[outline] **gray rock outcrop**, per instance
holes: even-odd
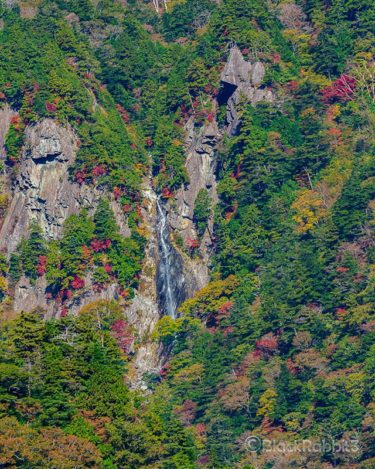
[[[77,149],[77,139],[71,127],[65,127],[50,119],[46,119],[26,128],[24,145],[17,177],[13,183],[11,202],[0,230],[0,249],[8,253],[15,251],[22,238],[27,236],[30,222],[35,219],[41,227],[47,239],[58,239],[61,235],[64,222],[69,215],[77,213],[85,206],[92,212],[103,193],[96,189],[74,183],[69,180],[69,167],[74,163]],[[17,312],[24,310],[28,311],[38,308],[45,310],[47,318],[59,314],[60,306],[53,300],[47,300],[45,296],[46,282],[44,277],[39,278],[33,285],[27,278],[22,277],[14,288],[13,310]],[[72,314],[76,314],[82,306],[100,299],[115,299],[118,295],[118,286],[113,284],[100,291],[95,291],[89,277],[85,279],[86,286],[82,294],[66,304]],[[115,200],[111,200],[111,205],[122,236],[130,236],[130,231],[119,205]],[[0,113],[0,139],[4,135],[9,127],[9,120],[14,114],[8,109]]]
[[[171,228],[183,238],[185,243],[190,239],[198,239],[193,220],[195,202],[200,189],[206,189],[214,207],[218,200],[216,188],[215,167],[215,159],[214,155],[216,146],[221,137],[216,121],[207,124],[197,132],[194,126],[194,120],[190,119],[186,126],[187,135],[186,140],[186,167],[189,178],[189,185],[178,190],[172,204],[169,204],[169,210],[168,217]],[[196,291],[206,285],[209,279],[209,270],[213,231],[213,217],[209,217],[207,233],[203,238],[200,248],[200,260],[193,260],[184,255],[184,267],[189,296],[193,295]]]
[[[13,185],[12,200],[7,212],[0,234],[0,248],[9,252],[14,251],[22,238],[27,235],[28,228],[32,220],[37,220],[48,239],[56,238],[60,235],[64,220],[71,214],[77,212],[81,209],[84,196],[81,192],[79,185],[70,182],[68,176],[68,168],[74,161],[77,148],[76,138],[72,129],[68,127],[63,127],[50,119],[46,119],[35,125],[27,127],[25,133],[25,141],[18,175]]]
[[[227,121],[228,125],[227,132],[233,135],[239,123],[238,107],[242,100],[249,102],[254,105],[261,101],[266,101],[271,102],[273,99],[272,91],[262,88],[262,83],[265,73],[265,66],[260,62],[251,63],[245,60],[241,52],[238,47],[232,47],[227,63],[221,75],[221,80],[223,88],[223,94],[226,95],[227,107]]]
[[[147,234],[147,242],[142,270],[139,281],[139,286],[129,307],[125,309],[125,315],[129,323],[134,327],[137,332],[138,338],[138,344],[135,351],[135,356],[130,366],[128,377],[129,385],[133,388],[145,390],[148,389],[143,379],[144,373],[157,372],[160,368],[159,344],[151,339],[151,335],[160,316],[157,294],[156,272],[159,258],[157,234],[156,232],[157,218],[156,201],[157,197],[151,186],[150,180],[145,179],[143,186],[143,193],[144,201],[142,209],[142,216],[145,230]]]

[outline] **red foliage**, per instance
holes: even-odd
[[[204,90],[206,93],[210,94],[212,90],[212,86],[210,84],[206,84],[208,85],[205,85]]]
[[[186,239],[186,243],[189,249],[195,249],[199,247],[200,244],[199,241],[200,240],[188,238]]]
[[[47,263],[47,257],[43,255],[40,255],[38,259],[37,272],[38,276],[42,276],[45,275],[47,267],[46,265]]]
[[[129,291],[126,289],[121,289],[119,293],[121,297],[126,298],[130,297],[129,296]]]
[[[338,79],[334,81],[332,85],[326,87],[322,90],[323,100],[326,104],[328,104],[334,101],[347,101],[351,100],[354,94],[356,87],[356,79],[346,74],[342,74]]]
[[[117,200],[121,197],[122,193],[122,191],[119,187],[115,186],[117,187],[114,187],[113,192],[115,199]]]
[[[223,329],[223,333],[225,337],[232,333],[233,333],[234,329],[234,327],[233,326],[229,326]]]
[[[262,354],[260,350],[253,350],[255,351],[251,352],[251,358],[256,361],[260,359],[262,356]]]
[[[278,53],[274,53],[276,54],[273,54],[271,58],[272,58],[273,63],[276,64],[280,63],[281,59],[281,55]]]
[[[123,211],[126,213],[130,213],[132,210],[132,206],[129,204],[124,204],[123,207]]]
[[[231,310],[233,309],[234,304],[232,301],[228,301],[221,305],[218,310],[218,314],[216,316],[217,320],[221,320],[229,317],[230,315]]]
[[[92,256],[92,250],[88,247],[85,245],[82,246],[82,251],[83,259],[86,260],[90,259]]]
[[[341,320],[345,318],[348,314],[348,312],[345,308],[341,307],[340,307],[336,309],[335,315],[336,319]]]
[[[128,124],[130,122],[130,118],[128,113],[127,112],[120,104],[116,104],[116,108],[119,112],[124,122]]]
[[[169,198],[173,197],[173,194],[169,188],[166,187],[162,189],[162,197],[165,198]]]
[[[269,333],[264,336],[256,342],[256,349],[261,352],[263,356],[267,356],[273,353],[277,350],[278,346],[278,340],[276,336],[271,333]]]
[[[106,174],[106,170],[104,166],[101,163],[93,168],[92,172],[95,177],[98,177],[102,175]]]
[[[336,268],[336,272],[341,273],[345,273],[350,270],[349,269],[349,268],[344,266],[340,266]]]
[[[45,107],[47,111],[52,113],[57,111],[57,105],[53,103],[47,102],[45,102]]]
[[[86,72],[84,76],[86,79],[92,79],[94,77],[93,73],[89,72]]]
[[[288,89],[293,92],[297,90],[299,87],[299,85],[297,81],[295,80],[291,80],[293,81],[289,81],[286,86],[287,86]]]
[[[265,416],[261,424],[261,429],[262,427],[263,432],[267,433],[271,433],[275,431],[279,432],[283,432],[283,431],[282,427],[275,427],[272,422],[268,416]]]
[[[6,95],[2,92],[0,92],[0,100],[5,100],[6,99]]]
[[[166,377],[168,374],[171,368],[171,365],[167,363],[167,364],[162,367],[159,374],[160,374],[161,377]]]
[[[87,176],[83,171],[79,170],[75,173],[75,179],[79,184],[83,184]]]
[[[105,264],[104,268],[107,273],[110,274],[112,271],[112,269],[111,265],[107,264]]]
[[[294,375],[298,373],[298,368],[290,358],[288,358],[286,362],[286,365],[290,373]]]
[[[112,335],[115,339],[120,349],[127,354],[131,352],[132,346],[134,342],[135,337],[131,332],[130,328],[126,321],[121,319],[114,322],[111,327]]]
[[[332,137],[334,143],[337,144],[341,143],[341,139],[340,138],[342,134],[342,132],[340,129],[333,127],[327,131],[328,136]]]
[[[91,248],[94,252],[100,252],[110,248],[112,243],[110,239],[101,240],[95,239],[93,240],[92,240],[90,244]]]
[[[206,433],[207,429],[206,425],[203,423],[199,423],[195,426],[196,432],[200,435],[202,435]]]
[[[83,288],[85,286],[85,282],[84,280],[77,276],[75,276],[71,283],[72,288],[76,290],[79,289]]]
[[[233,301],[228,301],[223,304],[222,304],[218,310],[219,313],[225,314],[229,312],[232,309],[234,304]]]
[[[209,122],[213,122],[215,118],[215,117],[214,113],[211,112],[207,114],[207,119]]]
[[[226,212],[225,214],[225,218],[226,220],[230,220],[233,216],[235,212],[235,210],[233,209],[231,210]]]
[[[65,317],[67,316],[69,312],[67,308],[62,308],[60,313],[60,317]]]
[[[366,323],[362,324],[360,327],[361,330],[365,332],[371,332],[375,331],[375,320],[371,320]]]
[[[65,290],[64,291],[64,295],[67,300],[71,299],[73,297],[73,293],[72,290],[68,289],[67,289]]]
[[[184,425],[188,425],[192,423],[195,417],[197,405],[196,403],[189,399],[189,400],[184,401],[184,403],[177,409],[175,411],[176,414]]]
[[[11,125],[15,126],[16,127],[20,125],[20,117],[17,115],[13,116],[12,116],[10,120]]]
[[[153,144],[153,140],[151,138],[147,138],[145,142],[148,147],[151,147]]]

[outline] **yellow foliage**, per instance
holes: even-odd
[[[308,82],[312,84],[320,86],[322,88],[331,84],[331,81],[329,80],[324,76],[316,73],[311,70],[302,69],[301,72],[302,78],[302,82]]]
[[[354,307],[349,310],[349,315],[347,316],[347,320],[350,325],[360,325],[363,323],[372,319],[374,308],[374,303],[364,303],[366,304],[361,304]]]
[[[9,200],[9,198],[8,194],[0,194],[0,209],[4,209],[3,210],[7,208]]]
[[[362,371],[357,373],[351,373],[344,381],[345,387],[347,391],[357,402],[361,402],[365,389],[366,374]]]
[[[224,280],[219,280],[211,282],[197,293],[195,297],[184,302],[181,306],[179,310],[182,313],[188,315],[199,313],[204,314],[212,311],[217,311],[233,292],[240,282],[233,274]]]
[[[339,116],[340,116],[341,112],[341,108],[339,104],[334,104],[330,106],[329,111],[332,118],[333,119],[334,119]]]
[[[258,416],[262,416],[271,418],[271,416],[275,408],[276,402],[276,398],[277,394],[275,390],[271,389],[267,389],[262,395],[259,400],[259,407],[257,413]]]
[[[201,327],[201,323],[199,319],[181,317],[176,319],[174,319],[169,316],[163,316],[157,323],[150,337],[154,340],[164,339],[173,337],[182,331],[186,330],[187,327],[192,326]]]
[[[6,277],[0,276],[0,291],[3,295],[4,294],[7,292],[8,285]]]
[[[88,318],[92,318],[96,319],[99,317],[109,316],[121,318],[122,316],[122,310],[118,303],[113,300],[107,300],[102,299],[91,302],[82,307],[79,311],[79,316],[85,316]]]
[[[179,4],[186,3],[186,0],[169,0],[167,1],[168,11],[171,11],[175,6]]]
[[[200,382],[204,371],[204,368],[202,364],[194,364],[190,366],[185,368],[176,373],[175,378],[176,381],[185,382],[195,383]]]
[[[302,118],[309,118],[311,116],[315,116],[316,112],[314,108],[312,107],[307,107],[300,114]]]
[[[292,208],[297,214],[292,218],[297,224],[296,232],[303,234],[312,229],[327,212],[320,194],[313,190],[304,189],[300,193],[300,195],[296,201],[292,204]]]

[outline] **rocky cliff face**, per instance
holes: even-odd
[[[254,105],[261,101],[266,101],[271,102],[273,98],[272,92],[264,88],[262,83],[265,73],[265,66],[260,62],[251,63],[245,60],[241,52],[236,46],[231,49],[227,63],[221,75],[222,90],[218,100],[227,103],[227,115],[226,117],[228,126],[227,131],[230,134],[234,134],[239,123],[238,107],[242,101],[249,102]]]
[[[84,202],[79,186],[70,182],[68,178],[68,167],[73,163],[77,147],[75,136],[71,128],[60,126],[50,119],[46,119],[34,126],[29,126],[25,132],[25,145],[23,149],[21,163],[17,178],[13,185],[12,200],[7,212],[0,234],[0,248],[9,252],[14,251],[22,237],[26,234],[31,221],[36,220],[40,225],[48,238],[57,238],[60,234],[63,223],[67,216],[80,210]]]
[[[262,63],[249,64],[237,48],[233,48],[221,77],[222,90],[214,106],[225,104],[227,108],[227,128],[220,130],[216,120],[197,128],[192,117],[186,125],[186,167],[189,177],[189,184],[179,189],[173,198],[163,205],[173,248],[179,257],[181,265],[178,274],[183,277],[183,290],[178,298],[190,297],[209,282],[210,257],[213,250],[213,216],[209,219],[207,229],[201,241],[198,256],[193,259],[179,249],[175,242],[178,235],[185,241],[198,238],[193,219],[196,199],[200,189],[206,189],[214,206],[218,201],[216,186],[216,148],[225,132],[234,133],[240,119],[238,107],[241,100],[255,104],[261,100],[272,101],[272,93],[261,86],[265,71]],[[93,211],[102,193],[94,189],[73,183],[68,179],[69,168],[74,162],[77,149],[77,140],[72,128],[62,126],[50,119],[46,119],[27,128],[19,172],[13,183],[12,189],[13,197],[0,232],[0,249],[9,253],[15,250],[20,241],[26,234],[31,221],[35,219],[41,226],[48,239],[60,238],[64,221],[69,215],[79,212],[84,206]],[[162,287],[158,278],[158,268],[160,261],[160,236],[158,228],[160,222],[157,207],[157,196],[153,190],[151,181],[147,179],[144,183],[143,191],[144,201],[142,212],[144,223],[143,228],[148,238],[143,268],[138,289],[132,302],[124,311],[128,321],[137,331],[137,341],[130,379],[133,387],[144,388],[143,374],[156,371],[160,368],[160,350],[158,344],[152,341],[151,334],[161,314],[159,293]],[[58,314],[58,305],[52,300],[47,300],[45,294],[46,282],[44,277],[39,278],[33,286],[24,276],[15,287],[14,298],[14,311],[42,308],[48,317]],[[65,305],[75,315],[82,306],[99,299],[119,299],[118,288],[115,283],[98,292],[93,289],[88,277],[82,294]],[[0,148],[3,143],[13,112],[9,109],[3,109],[0,113]],[[119,205],[113,200],[111,204],[123,236],[131,236]]]
[[[265,73],[265,66],[260,62],[250,63],[245,60],[241,52],[237,47],[233,47],[230,52],[228,60],[221,76],[222,89],[214,105],[226,105],[227,111],[226,115],[227,127],[220,130],[215,119],[198,130],[195,126],[193,116],[186,125],[186,167],[189,178],[189,184],[177,191],[176,196],[168,203],[168,219],[172,232],[182,237],[185,243],[190,239],[197,239],[197,235],[193,220],[195,202],[200,189],[207,189],[214,208],[218,201],[216,186],[216,164],[215,153],[217,145],[223,137],[223,133],[234,134],[240,121],[239,107],[242,102],[255,105],[261,101],[273,101],[272,91],[263,88],[262,83]],[[209,268],[213,245],[213,215],[208,222],[208,227],[200,244],[198,259],[192,259],[184,255],[184,275],[186,280],[187,296],[191,296],[199,289],[206,285],[209,279]]]
[[[157,210],[156,205],[157,197],[152,188],[150,180],[146,179],[143,185],[143,198],[142,217],[148,241],[146,247],[143,268],[140,277],[138,289],[130,306],[125,310],[125,314],[129,323],[133,325],[138,335],[138,344],[135,351],[135,357],[131,365],[131,369],[129,375],[129,383],[132,387],[136,388],[147,389],[143,380],[143,375],[148,372],[156,372],[160,369],[159,358],[159,345],[154,341],[150,337],[160,316],[157,291],[157,281],[156,277],[159,258],[159,252],[156,225],[157,227]]]
[[[68,216],[79,211],[84,207],[94,211],[101,194],[98,190],[74,183],[69,180],[69,167],[74,163],[77,149],[77,140],[72,128],[63,126],[50,119],[45,119],[35,125],[27,127],[25,133],[25,142],[22,152],[20,168],[11,188],[11,201],[0,231],[0,249],[9,254],[15,250],[22,238],[26,236],[31,221],[36,219],[48,239],[56,239],[61,236],[63,224]],[[47,300],[45,294],[46,285],[45,278],[41,277],[31,286],[29,279],[22,277],[15,287],[13,308],[15,312],[40,308],[45,310],[47,318],[59,313],[58,305],[52,300]],[[116,298],[118,294],[116,285],[111,285],[99,292],[93,290],[90,279],[86,278],[86,286],[81,296],[72,300],[68,307],[74,315],[81,307],[95,300]],[[113,199],[111,203],[121,234],[129,237],[130,233],[120,208]],[[3,141],[13,113],[8,109],[0,113],[0,137]]]
[[[217,204],[217,198],[215,171],[215,147],[221,137],[216,121],[210,123],[199,130],[194,127],[194,120],[190,119],[186,126],[186,167],[189,178],[189,185],[178,190],[172,203],[170,202],[168,208],[168,219],[172,230],[183,238],[185,243],[190,239],[197,239],[197,235],[193,220],[195,202],[200,189],[207,189],[213,205]],[[209,259],[213,242],[213,221],[212,216],[208,223],[208,228],[199,248],[200,259],[193,260],[183,254],[184,264],[184,273],[186,280],[187,296],[191,296],[208,282],[209,276]]]

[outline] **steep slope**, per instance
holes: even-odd
[[[0,149],[1,165],[0,224],[0,372],[0,465],[7,467],[51,467],[276,468],[373,468],[374,383],[374,222],[375,178],[374,2],[331,1],[271,2],[256,0],[79,1],[15,1],[0,3]]]

